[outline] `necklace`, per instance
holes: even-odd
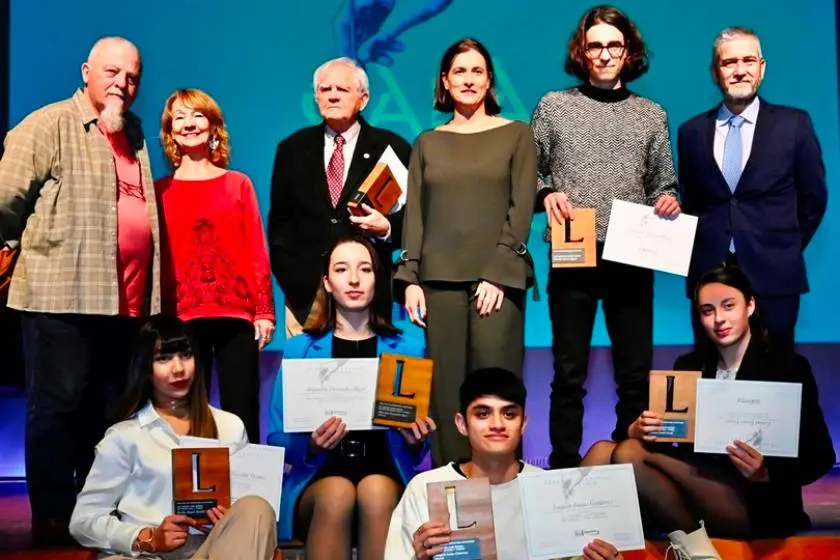
[[[182,414],[188,410],[188,405],[189,403],[185,400],[168,400],[158,404],[158,406],[167,412],[177,416]]]

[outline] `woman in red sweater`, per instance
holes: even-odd
[[[164,310],[190,323],[198,341],[198,355],[208,378],[216,361],[222,408],[239,416],[244,422],[250,442],[259,442],[259,351],[271,341],[275,328],[275,316],[269,259],[262,221],[253,185],[246,175],[229,169],[229,138],[220,108],[210,96],[201,90],[181,89],[172,94],[166,102],[161,121],[161,137],[165,153],[174,171],[173,175],[155,182],[162,214],[162,283]]]

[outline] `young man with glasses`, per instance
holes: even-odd
[[[596,208],[597,264],[595,268],[551,269],[547,291],[553,335],[554,371],[550,404],[551,468],[576,467],[580,461],[584,389],[598,300],[602,300],[606,323],[611,340],[614,370],[618,389],[617,420],[612,438],[618,442],[627,438],[627,429],[647,405],[653,342],[653,271],[600,260],[613,199],[652,205],[657,215],[671,218],[680,213],[666,114],[658,104],[630,92],[625,85],[648,71],[646,48],[636,27],[619,9],[604,6],[591,9],[583,16],[569,44],[565,70],[584,83],[568,90],[547,93],[540,101],[533,116],[532,127],[538,149],[540,182],[536,211],[544,210],[558,219],[574,219],[575,208]]]

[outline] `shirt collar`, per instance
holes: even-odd
[[[151,400],[146,403],[146,404],[137,414],[137,421],[141,427],[145,427],[161,419],[161,418],[152,404]]]
[[[82,124],[88,129],[93,122],[98,125],[99,117],[86,95],[83,89],[79,87],[72,98],[81,119]],[[138,134],[140,126],[140,120],[132,113],[128,110],[124,114],[125,124],[123,130],[132,141],[136,141],[143,137]]]
[[[73,100],[80,115],[82,124],[86,126],[97,120],[98,122],[98,116],[84,92],[83,88],[78,88],[73,97]]]
[[[746,122],[754,125],[756,122],[759,110],[760,102],[759,98],[757,95],[753,100],[740,114]],[[728,124],[730,118],[734,115],[725,104],[721,104],[716,117],[716,122],[717,126],[723,126]]]
[[[345,140],[345,145],[357,138],[361,130],[361,125],[358,120],[341,134]],[[327,124],[325,127],[325,136],[328,141],[328,145],[332,145],[335,137],[338,133]]]

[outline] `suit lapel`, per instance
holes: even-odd
[[[743,357],[737,373],[736,379],[743,381],[754,381],[762,379],[769,380],[768,372],[763,371],[763,355],[760,343],[754,337],[750,342],[746,351]]]
[[[307,156],[310,160],[306,166],[312,172],[311,183],[317,192],[317,195],[330,210],[333,208],[330,200],[324,158],[325,141],[324,136],[325,132],[324,125],[312,128],[312,136],[307,140],[308,146],[306,152]]]
[[[346,204],[347,201],[363,182],[372,169],[381,154],[377,150],[377,143],[370,133],[370,127],[364,120],[360,119],[360,123],[361,127],[348,172],[343,188],[339,206]]]
[[[749,174],[754,173],[755,166],[762,160],[764,148],[769,144],[768,140],[772,133],[773,124],[772,113],[772,106],[764,101],[760,100],[758,115],[756,119],[756,123],[749,157],[741,175],[737,188],[741,188],[742,184],[749,184]]]
[[[702,148],[707,167],[711,170],[711,174],[718,187],[731,195],[731,191],[715,158],[714,151],[714,146],[717,122],[716,118],[720,105],[707,114],[703,129]]]

